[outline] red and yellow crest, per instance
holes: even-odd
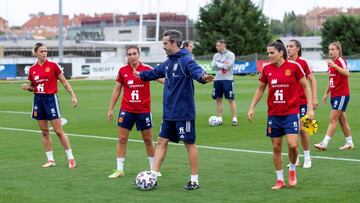
[[[50,72],[50,67],[46,67],[45,72],[48,72],[46,73]]]
[[[119,117],[118,120],[119,123],[122,123],[123,121],[123,117]]]
[[[36,116],[37,118],[37,111],[34,111],[33,113],[35,118]]]
[[[285,72],[285,76],[291,76],[291,70],[290,69],[286,69]]]

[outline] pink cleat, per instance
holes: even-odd
[[[76,167],[76,161],[74,159],[70,159],[69,162],[69,168],[72,169]]]
[[[281,180],[277,180],[276,184],[271,188],[273,190],[277,190],[285,188],[286,186],[285,182]]]
[[[289,171],[289,180],[288,182],[290,187],[295,187],[297,183],[296,171]]]

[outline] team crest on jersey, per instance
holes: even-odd
[[[173,67],[173,71],[176,71],[178,66],[178,64],[176,62]]]
[[[291,74],[291,70],[290,69],[286,69],[285,72],[285,76],[290,76]]]
[[[272,79],[271,82],[272,86],[273,85],[277,84],[277,79]]]
[[[46,73],[50,72],[50,67],[46,67],[45,72],[48,72]]]

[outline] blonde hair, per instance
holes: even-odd
[[[32,50],[33,57],[34,56],[36,56],[36,53],[38,49],[42,46],[47,46],[43,43],[39,42],[35,44]]]
[[[342,50],[341,43],[338,41],[334,42],[333,42],[329,44],[329,46],[334,45],[337,49],[338,51],[339,49],[339,56],[342,57]]]

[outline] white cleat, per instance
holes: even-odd
[[[48,168],[52,167],[56,165],[54,161],[52,160],[48,160],[48,161],[40,167],[44,168]]]
[[[308,159],[304,159],[303,169],[304,168],[311,168],[312,166],[312,162],[310,158]]]
[[[340,147],[339,150],[349,150],[354,148],[354,145],[353,144],[349,144],[345,143],[344,146]]]
[[[318,149],[318,151],[326,151],[327,147],[326,145],[321,142],[317,144],[314,144],[314,147]]]

